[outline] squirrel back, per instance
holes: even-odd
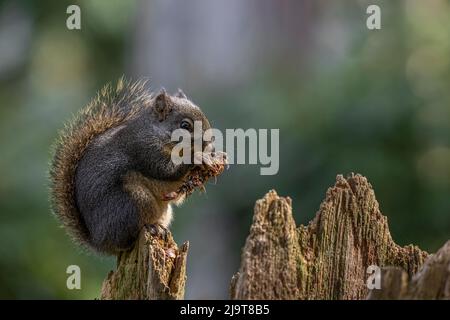
[[[54,147],[54,154],[50,170],[51,206],[54,213],[68,233],[76,242],[89,247],[87,240],[89,236],[89,232],[82,215],[77,207],[75,193],[75,177],[78,164],[82,158],[85,150],[95,138],[110,129],[118,126],[134,118],[145,108],[149,108],[152,95],[145,88],[145,82],[141,81],[130,83],[122,78],[115,87],[110,84],[106,85],[88,105],[79,112],[71,122],[67,124],[60,133]]]

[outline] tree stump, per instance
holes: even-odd
[[[373,265],[381,267],[388,266],[402,267],[410,276],[418,271],[428,254],[413,245],[402,247],[395,244],[390,235],[386,217],[382,215],[372,187],[362,175],[352,175],[346,179],[338,174],[335,186],[327,191],[326,197],[314,219],[307,226],[301,225],[297,227],[293,218],[290,198],[279,197],[273,190],[266,194],[264,198],[256,202],[253,221],[243,250],[239,272],[232,279],[230,289],[231,299],[365,299],[369,292],[366,283],[368,266]]]
[[[111,271],[103,283],[100,298],[106,300],[115,299],[143,299],[147,300],[164,299],[183,299],[186,277],[186,261],[189,245],[186,241],[179,249],[174,241],[171,234],[169,232],[166,239],[151,235],[145,228],[141,232],[138,240],[132,250],[127,252],[123,252],[117,259],[117,267],[116,271]]]
[[[381,214],[372,186],[362,175],[352,175],[346,178],[338,174],[336,184],[327,191],[326,197],[315,217],[307,226],[301,225],[297,227],[292,215],[291,198],[278,196],[273,190],[256,202],[250,233],[243,248],[239,272],[233,276],[230,287],[231,299],[450,299],[450,240],[436,254],[430,255],[413,245],[402,247],[396,244],[390,234],[386,217]],[[120,255],[117,261],[117,270],[109,273],[102,286],[101,299],[183,299],[186,274],[187,242],[178,248],[170,233],[166,239],[154,236],[144,229],[133,249]],[[367,284],[369,266],[377,266],[381,269],[380,289],[369,290]]]

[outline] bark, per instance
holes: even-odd
[[[111,271],[103,283],[100,298],[108,300],[113,299],[143,299],[147,300],[162,299],[183,299],[186,276],[186,260],[189,246],[186,241],[179,249],[169,232],[166,241],[158,236],[153,236],[144,228],[141,232],[139,239],[132,250],[127,252],[123,252],[117,259],[117,267],[116,271]]]
[[[290,198],[279,197],[275,191],[271,191],[255,204],[253,222],[243,250],[239,272],[232,278],[230,290],[231,299],[365,299],[369,292],[366,282],[368,277],[367,267],[373,265],[381,267],[388,266],[396,266],[405,270],[407,274],[412,275],[418,271],[428,254],[413,245],[402,247],[394,243],[388,229],[387,218],[381,214],[373,189],[367,179],[359,175],[352,175],[346,179],[339,175],[334,187],[330,188],[314,219],[307,226],[301,225],[297,227],[293,218]]]

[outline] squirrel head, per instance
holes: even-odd
[[[184,129],[189,132],[193,133],[195,122],[201,122],[203,132],[211,128],[209,121],[199,107],[189,100],[180,88],[175,95],[170,95],[162,88],[159,93],[154,97],[152,110],[158,122],[157,127],[170,139],[173,131],[177,129]]]
[[[153,96],[149,103],[150,107],[145,109],[139,116],[129,122],[126,129],[121,131],[127,135],[125,145],[128,154],[131,155],[139,166],[148,167],[155,163],[170,161],[172,148],[180,141],[171,141],[172,133],[177,129],[184,129],[190,132],[192,145],[194,142],[194,124],[197,120],[202,123],[202,135],[206,130],[211,128],[210,123],[200,108],[190,101],[184,93],[179,89],[177,93],[173,95],[169,95],[163,88],[157,94]],[[209,142],[203,142],[202,145],[204,149]]]

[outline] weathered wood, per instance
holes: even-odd
[[[186,260],[189,246],[186,241],[179,249],[169,232],[166,241],[157,236],[153,236],[144,228],[140,234],[139,239],[132,250],[121,254],[117,259],[117,267],[116,271],[111,271],[103,283],[100,299],[146,299],[150,300],[157,299],[183,299],[186,276]]]
[[[314,219],[306,226],[301,225],[297,228],[293,218],[290,198],[279,197],[275,191],[270,191],[263,199],[256,201],[253,222],[242,253],[241,266],[238,272],[231,281],[230,294],[232,299],[365,299],[368,294],[366,268],[371,265],[382,266],[399,266],[412,275],[416,272],[429,254],[412,245],[402,247],[395,244],[390,235],[386,217],[382,215],[372,187],[362,175],[352,175],[346,179],[339,175],[334,187],[330,188]]]
[[[367,299],[450,299],[450,240],[436,253],[430,256],[425,262],[418,272],[411,277],[401,268],[386,268],[382,270],[381,277],[381,285],[379,290],[371,290]]]

